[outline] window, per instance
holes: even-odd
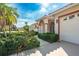
[[[69,15],[69,19],[71,19],[75,17],[75,15],[71,15],[70,17]]]
[[[77,15],[79,18],[79,13]]]
[[[67,17],[65,17],[64,20],[67,20]]]

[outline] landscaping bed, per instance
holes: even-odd
[[[40,46],[40,42],[37,40],[37,38],[35,38],[33,33],[31,34],[31,32],[30,33],[28,33],[28,35],[26,35],[26,33],[22,32],[22,33],[6,33],[6,35],[4,35],[4,33],[0,33],[0,56],[6,56],[6,55],[9,55],[14,53],[17,53],[23,51],[23,50],[32,49],[32,48],[39,47]],[[33,35],[33,36],[32,36]]]
[[[48,42],[52,43],[58,41],[58,35],[54,33],[39,33],[38,36],[39,38]]]

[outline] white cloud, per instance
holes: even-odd
[[[52,8],[57,8],[59,6],[55,4],[56,5],[52,5]]]
[[[26,24],[23,22],[17,22],[16,26],[19,28],[20,27],[22,27]]]
[[[45,8],[49,6],[49,3],[41,3],[42,7],[46,7]]]
[[[18,22],[27,22],[29,20],[27,19],[22,19],[18,18],[17,21]]]
[[[44,9],[43,6],[40,10],[40,12],[46,12],[47,11],[45,7]]]
[[[34,23],[35,23],[35,21],[30,19],[18,19],[17,24],[15,24],[18,28],[22,27],[26,24],[24,23],[27,22],[29,26],[30,25]]]
[[[41,3],[41,7],[40,10],[34,12],[26,13],[26,17],[29,18],[37,20],[38,18],[44,15],[48,12],[47,9],[48,6],[49,8],[50,3]]]
[[[49,3],[41,3],[41,7],[40,12],[46,13],[47,11],[47,7],[51,4]]]
[[[17,24],[16,25],[19,29],[19,27],[23,27],[25,24],[25,22],[29,21],[25,19],[17,19]]]
[[[28,20],[28,25],[30,25],[36,22],[34,20],[30,20],[29,22]]]

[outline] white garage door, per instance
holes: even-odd
[[[61,22],[60,20],[60,40],[62,40],[74,43],[79,44],[79,16],[75,15],[76,16],[70,19],[69,18],[68,16],[66,21],[66,19],[64,19],[64,17],[60,18]]]

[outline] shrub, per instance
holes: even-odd
[[[40,42],[35,38],[37,37],[32,37],[28,39],[26,43],[27,43],[27,48],[26,46],[27,49],[31,48],[38,47],[40,46]]]
[[[33,30],[29,32],[31,36],[37,35],[39,33]]]
[[[1,34],[0,41],[0,55],[5,56],[5,55],[9,55],[17,52],[21,52],[21,51],[33,48],[38,47],[40,44],[41,43],[37,40],[38,39],[33,36],[27,37],[29,35],[25,35],[25,33],[6,33],[6,36],[3,35],[5,34]]]
[[[49,42],[52,43],[57,41],[58,39],[58,35],[54,33],[39,33],[38,36],[39,38]]]
[[[8,55],[14,53],[16,49],[15,43],[13,39],[6,38],[2,38],[0,41],[1,45],[0,43],[0,55]]]

